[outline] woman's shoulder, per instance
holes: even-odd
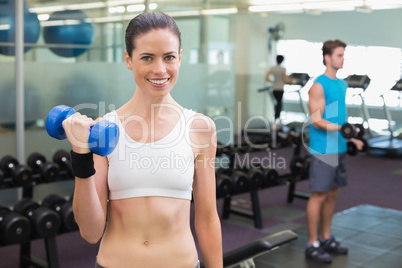
[[[192,126],[192,128],[204,128],[211,127],[215,128],[215,124],[213,120],[210,117],[203,114],[202,113],[194,112]]]
[[[190,128],[191,129],[191,133],[195,134],[198,138],[203,139],[201,140],[211,139],[212,136],[216,136],[216,126],[214,121],[209,117],[201,113],[194,113],[194,117]]]
[[[195,113],[190,129],[190,136],[191,142],[193,149],[195,149],[197,153],[200,153],[213,156],[216,152],[216,146],[217,138],[216,127],[214,121],[209,117],[201,113]]]

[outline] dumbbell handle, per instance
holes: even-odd
[[[348,123],[344,123],[346,124],[343,124],[340,131],[343,137],[347,139],[354,138],[362,138],[364,134],[364,128],[360,125],[352,124]]]
[[[110,122],[106,120],[102,120],[97,123],[91,127],[88,142],[89,147],[92,152],[99,155],[104,156],[110,154],[114,149],[117,143],[119,136],[119,130],[118,126],[114,123]],[[63,121],[75,113],[75,110],[72,108],[64,105],[60,105],[53,108],[49,113],[46,120],[46,129],[49,135],[54,138],[61,140],[67,137],[64,129],[62,125]]]

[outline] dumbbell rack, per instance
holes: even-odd
[[[224,197],[223,212],[223,219],[228,219],[230,215],[230,214],[234,214],[248,218],[249,218],[253,219],[255,228],[259,229],[263,228],[261,212],[261,208],[260,207],[258,191],[253,189],[250,193],[251,200],[252,206],[252,210],[251,212],[247,211],[244,211],[240,209],[231,207],[232,195]]]
[[[254,223],[254,227],[259,229],[263,228],[260,203],[259,200],[259,193],[257,192],[261,189],[255,189],[248,191],[250,193],[251,205],[252,208],[251,211],[239,208],[232,207],[232,196],[237,194],[236,193],[227,195],[224,196],[223,205],[223,211],[222,215],[223,219],[228,219],[231,213],[233,214],[247,218],[252,219]],[[294,198],[309,199],[310,195],[308,193],[296,192],[296,183],[301,180],[306,179],[298,172],[291,171],[290,173],[285,174],[278,176],[278,181],[288,184],[287,202],[292,204]],[[301,152],[301,144],[294,144],[293,158],[300,158]],[[229,158],[229,166],[234,169],[234,158],[232,154]],[[282,183],[277,185],[283,185]],[[266,186],[269,187],[274,187],[272,186]]]
[[[61,232],[60,232],[49,237],[35,238],[30,238],[27,240],[19,243],[20,247],[19,268],[28,268],[32,267],[41,268],[59,268],[59,262],[56,241],[56,236]],[[22,190],[22,199],[32,199],[35,186],[42,183],[47,183],[47,181],[44,181],[42,177],[43,174],[37,173],[32,173],[32,182],[21,185],[14,185],[11,177],[4,177],[3,180],[4,185],[0,185],[0,190],[9,188],[20,187]],[[43,239],[45,245],[46,259],[42,259],[38,257],[31,254],[31,242],[37,239]],[[63,167],[58,171],[57,179],[53,182],[69,180],[73,178],[67,168]],[[32,172],[32,167],[28,169]],[[60,166],[60,162],[56,164]]]
[[[301,176],[300,172],[296,172],[292,171],[291,172],[291,174],[284,175],[288,177],[289,178],[286,178],[289,184],[288,187],[287,203],[293,203],[294,199],[294,198],[298,198],[302,199],[307,200],[310,198],[310,194],[302,192],[296,191],[296,184],[297,182],[308,178],[306,177]],[[299,161],[303,158],[300,157],[301,153],[301,144],[299,144],[294,147],[293,159]],[[296,163],[292,163],[294,161],[291,161],[291,170],[292,170],[292,165],[296,165]]]
[[[58,268],[59,264],[56,241],[56,236],[51,236],[53,237],[44,238],[46,254],[47,257],[45,261],[31,254],[31,240],[24,242],[20,244],[20,264],[19,268],[28,268],[32,267],[39,268]],[[24,186],[22,192],[22,198],[28,198],[32,199],[33,195],[33,186]]]

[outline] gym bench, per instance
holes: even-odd
[[[297,239],[297,234],[290,230],[286,230],[269,235],[253,241],[233,250],[223,254],[223,264],[225,268],[231,268],[235,267],[246,268],[255,268],[254,259],[259,256],[267,253],[278,248],[282,245],[290,242]],[[201,263],[201,267],[205,267],[203,263]]]

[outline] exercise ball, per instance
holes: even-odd
[[[44,39],[47,44],[72,45],[91,45],[94,37],[94,29],[92,24],[84,20],[88,18],[81,10],[66,10],[64,11],[59,11],[55,12],[49,17],[48,21],[56,25],[44,27],[43,33]],[[50,50],[57,55],[63,57],[76,57],[86,52],[87,48],[63,48],[49,47]]]
[[[4,1],[0,1],[0,43],[15,43],[15,0],[6,0]],[[24,0],[24,43],[36,43],[39,37],[41,28],[40,27],[40,23],[38,19],[37,14],[29,12],[29,8],[28,4]],[[11,56],[15,56],[15,45],[11,46],[5,45],[0,45],[0,54]],[[32,47],[28,46],[24,46],[24,53],[30,50]]]

